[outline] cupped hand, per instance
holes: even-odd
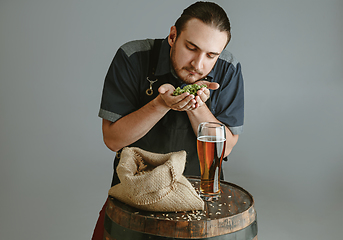
[[[218,89],[220,85],[218,83],[206,81],[201,80],[196,82],[196,84],[201,85],[206,85],[207,88],[204,87],[197,91],[197,97],[187,92],[181,94],[177,96],[172,96],[175,89],[171,84],[163,84],[158,90],[162,99],[167,106],[172,109],[178,111],[188,111],[196,109],[201,106],[207,101],[210,96],[210,90],[208,89],[214,90]]]
[[[208,99],[210,97],[210,93],[209,89],[214,90],[218,89],[220,85],[218,83],[214,82],[210,82],[201,80],[202,81],[197,81],[196,84],[201,85],[205,85],[208,87],[206,88],[201,88],[201,89],[197,91],[197,96],[195,97],[196,103],[194,110],[195,109],[202,106]]]
[[[159,87],[158,91],[159,91],[161,97],[166,105],[170,108],[177,111],[187,111],[191,110],[195,108],[196,102],[194,95],[187,93],[187,92],[177,96],[173,96],[173,93],[175,89],[171,84],[163,84],[163,85]]]

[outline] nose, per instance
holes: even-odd
[[[201,54],[200,54],[196,56],[191,63],[192,66],[197,70],[201,70],[203,67],[204,56]]]

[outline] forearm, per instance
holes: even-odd
[[[195,110],[187,111],[187,113],[190,121],[195,134],[197,135],[198,127],[201,122],[219,122],[211,112],[205,104]],[[231,131],[226,127],[225,126],[226,132],[226,147],[224,157],[228,156],[231,152],[233,148],[236,144],[238,140],[239,135],[233,135]]]
[[[162,99],[159,96],[141,108],[136,111],[121,118],[113,123],[107,120],[103,120],[103,126],[102,124],[104,142],[108,148],[113,151],[117,151],[124,147],[129,145],[140,139],[168,112],[170,108],[165,105]]]

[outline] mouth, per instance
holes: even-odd
[[[194,75],[198,75],[196,74],[200,75],[204,75],[203,74],[200,70],[197,70],[193,68],[185,68],[185,69],[189,74]]]

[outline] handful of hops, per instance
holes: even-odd
[[[196,84],[185,85],[182,89],[180,87],[176,88],[174,92],[173,91],[173,96],[176,96],[181,94],[185,92],[187,92],[191,94],[196,95],[197,91],[204,87],[206,88],[207,86],[203,84],[203,85],[200,86]]]

